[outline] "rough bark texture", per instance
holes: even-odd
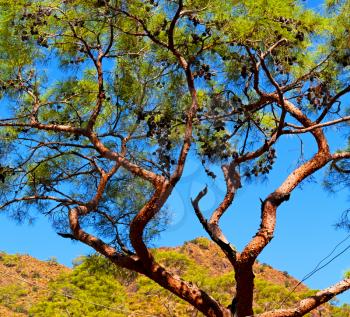
[[[253,272],[252,265],[238,262],[235,267],[236,291],[236,295],[235,299],[236,305],[236,313],[235,311],[237,317],[245,316],[249,316],[253,315],[253,303],[254,281],[254,277],[255,277]]]
[[[321,305],[327,302],[333,298],[337,295],[342,293],[350,288],[350,279],[345,279],[330,287],[325,289],[318,292],[313,296],[307,298],[299,302],[299,304],[294,308],[290,309],[278,310],[264,313],[259,315],[259,317],[298,317],[303,316],[312,310]]]
[[[160,285],[169,290],[176,295],[190,303],[206,316],[213,317],[231,317],[232,315],[229,309],[226,308],[221,305],[214,299],[196,286],[184,281],[176,275],[172,275],[159,265],[156,264],[152,266],[152,271],[146,274]]]

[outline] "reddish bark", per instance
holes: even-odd
[[[238,262],[235,266],[236,291],[235,302],[236,300],[236,316],[238,317],[253,316],[253,304],[254,282],[254,277],[253,268],[250,263],[242,263]]]
[[[295,308],[288,309],[284,309],[273,311],[267,312],[259,315],[259,317],[296,317],[303,316],[312,310],[334,298],[337,295],[342,293],[350,288],[350,279],[345,279],[337,283],[332,286],[318,292],[313,296],[311,296],[305,299],[301,300]]]
[[[195,307],[206,316],[211,317],[232,317],[230,310],[221,305],[214,299],[206,293],[193,284],[184,281],[177,276],[169,273],[164,268],[157,264],[154,264],[151,271],[145,275],[149,276],[153,280],[176,295],[185,300]]]

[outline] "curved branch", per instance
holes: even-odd
[[[86,232],[80,227],[79,220],[79,216],[86,213],[86,207],[80,206],[69,210],[69,219],[70,225],[74,238],[90,246],[116,264],[120,266],[145,275],[163,287],[191,304],[207,316],[214,317],[231,317],[231,313],[226,308],[222,306],[215,300],[203,291],[193,284],[186,282],[179,277],[167,271],[157,263],[153,263],[151,267],[145,266],[145,263],[138,256],[126,255],[119,253],[113,248],[98,238]]]
[[[103,157],[113,160],[122,165],[126,169],[135,175],[136,175],[155,184],[159,183],[164,177],[163,177],[145,169],[131,162],[121,154],[110,150],[103,144],[96,134],[87,130],[82,128],[78,128],[66,125],[56,124],[43,124],[38,122],[30,123],[15,123],[3,122],[2,123],[0,119],[0,127],[11,127],[30,128],[34,128],[39,130],[59,132],[66,133],[70,133],[76,135],[82,135],[88,137],[95,148]]]
[[[229,165],[223,165],[222,168],[223,171],[227,189],[226,194],[223,200],[213,213],[209,221],[205,219],[199,207],[199,202],[207,193],[207,186],[202,191],[198,193],[197,197],[193,200],[191,202],[197,216],[203,227],[215,243],[220,247],[233,266],[236,261],[236,249],[230,244],[225,236],[219,226],[219,221],[222,216],[226,211],[231,204],[233,200],[237,189],[241,187],[240,176],[236,169],[236,164],[233,160]]]
[[[98,81],[98,91],[96,103],[95,107],[88,121],[87,126],[87,130],[90,131],[92,130],[101,111],[103,104],[104,101],[106,97],[104,89],[104,82],[102,66],[102,59],[103,55],[102,50],[99,54],[95,64],[96,66]]]
[[[226,185],[227,190],[224,199],[219,206],[213,213],[208,224],[217,226],[220,219],[224,213],[231,204],[234,198],[237,189],[241,187],[240,176],[236,169],[236,164],[233,160],[229,165],[223,165],[222,168]]]
[[[98,252],[105,256],[109,259],[114,263],[120,266],[134,271],[139,273],[143,273],[144,271],[138,257],[134,256],[129,256],[119,253],[113,248],[104,242],[100,239],[84,231],[80,226],[79,219],[79,215],[87,213],[87,207],[83,206],[78,207],[74,208],[69,211],[69,220],[71,231],[74,238],[90,246]]]
[[[238,164],[248,161],[252,160],[259,157],[264,153],[270,149],[273,144],[275,144],[279,136],[277,132],[275,132],[271,137],[269,140],[265,140],[264,144],[261,147],[254,151],[246,153],[245,154],[240,156],[235,159],[235,162]]]
[[[192,199],[191,198],[191,203],[193,207],[197,217],[204,228],[207,232],[210,231],[208,227],[208,223],[204,216],[199,207],[199,201],[207,194],[208,190],[207,184],[204,189],[199,192],[194,200]]]
[[[348,151],[344,151],[342,152],[338,152],[332,155],[332,160],[336,160],[335,161],[343,159],[350,159],[350,152]]]
[[[79,203],[82,203],[76,200],[64,199],[53,196],[47,195],[33,195],[31,196],[26,196],[19,198],[15,198],[6,202],[0,206],[0,210],[5,208],[10,205],[15,203],[29,201],[46,200],[51,201],[58,202],[65,205],[71,205]]]
[[[304,133],[309,132],[316,129],[328,126],[334,125],[339,123],[344,122],[350,121],[350,116],[347,116],[334,120],[322,123],[316,124],[314,124],[306,128],[304,127],[303,129],[302,127],[292,130],[284,130],[283,129],[282,134],[293,134]]]
[[[349,92],[350,92],[350,85],[349,85],[346,87],[331,98],[327,104],[325,108],[319,117],[315,122],[317,124],[321,122],[327,114],[333,105],[333,104],[337,102],[339,98],[343,97],[345,95]]]
[[[327,140],[324,135],[322,129],[318,128],[311,131],[318,145],[318,152],[308,161],[292,172],[281,185],[281,186],[266,198],[262,205],[262,209],[260,229],[258,231],[251,241],[246,246],[241,254],[239,261],[250,265],[254,262],[256,258],[273,237],[276,221],[276,211],[278,206],[284,201],[288,200],[291,193],[303,180],[316,171],[325,166],[328,162],[332,160]],[[284,100],[283,104],[285,109],[302,124],[306,127],[312,126],[312,122],[296,107],[289,100]],[[279,102],[279,96],[275,95],[276,102]]]
[[[29,128],[34,128],[40,130],[59,132],[70,133],[76,135],[82,135],[87,136],[88,134],[87,130],[82,128],[79,128],[67,125],[57,124],[43,124],[38,122],[26,123],[12,123],[2,122],[2,120],[0,120],[0,127],[11,127],[26,128],[31,129]]]
[[[135,250],[138,255],[146,265],[148,268],[154,264],[154,260],[153,256],[145,244],[143,240],[143,235],[145,228],[149,222],[160,210],[166,201],[172,191],[172,187],[170,186],[169,182],[166,181],[158,185],[153,195],[149,201],[145,204],[131,222],[130,227],[130,240]]]
[[[342,293],[350,289],[350,278],[347,278],[325,289],[318,292],[314,295],[304,299],[300,301],[296,307],[291,309],[285,309],[267,312],[262,314],[256,316],[263,317],[290,317],[303,316],[312,310],[321,305],[327,302],[333,298],[337,295]]]
[[[112,151],[104,145],[95,133],[91,133],[89,136],[90,141],[94,146],[97,151],[104,157],[112,160],[118,163],[127,170],[135,175],[140,177],[150,182],[155,186],[164,180],[164,177],[157,174],[151,171],[145,169],[129,161],[126,157],[119,153]]]
[[[87,212],[89,212],[97,208],[100,201],[103,195],[108,182],[111,177],[117,172],[121,165],[117,163],[117,164],[114,165],[110,171],[106,173],[105,171],[101,169],[101,176],[97,189],[97,191],[94,197],[86,204],[84,205],[88,207]]]
[[[174,30],[177,22],[181,16],[183,5],[183,0],[179,0],[178,8],[170,24],[170,26],[168,32],[168,43],[170,50],[175,50],[174,43]]]

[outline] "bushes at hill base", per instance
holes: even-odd
[[[57,280],[51,283],[49,295],[30,309],[30,316],[40,317],[49,316],[56,317],[67,316],[78,317],[85,316],[89,317],[154,316],[190,316],[194,313],[194,309],[186,303],[143,276],[128,272],[115,266],[102,257],[97,255],[79,259],[72,272],[63,275]],[[197,262],[185,252],[182,247],[181,251],[165,249],[153,250],[156,260],[170,268],[185,279],[203,288],[225,305],[229,305],[234,295],[234,277],[232,272],[219,273],[215,275],[209,273],[206,267]],[[255,305],[255,313],[260,313],[277,307],[288,295],[291,288],[264,280],[257,276],[256,280]],[[329,306],[321,312],[323,317],[349,317],[350,306],[336,307]],[[314,293],[314,291],[292,292],[284,304],[284,307],[291,306],[299,300]],[[307,316],[316,316],[314,312]],[[199,312],[196,316],[202,316]]]
[[[35,305],[30,309],[29,316],[42,317],[50,316],[55,317],[67,316],[78,317],[84,316],[89,317],[120,317],[128,315],[127,306],[125,305],[127,296],[125,288],[109,271],[102,268],[97,271],[97,266],[100,261],[100,257],[94,255],[93,258],[88,258],[79,265],[70,273],[61,275],[58,279],[50,284],[50,290],[48,296]]]

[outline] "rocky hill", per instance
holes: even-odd
[[[126,271],[111,265],[100,256],[92,256],[78,260],[73,270],[59,264],[53,259],[46,261],[40,261],[26,255],[10,255],[0,252],[0,316],[9,317],[32,316],[45,317],[86,316],[90,317],[157,316],[202,316],[198,312],[188,305],[146,278]],[[198,285],[224,304],[228,305],[232,299],[234,292],[234,278],[230,265],[216,245],[204,238],[198,238],[179,247],[154,249],[154,253],[157,259],[178,274]],[[266,264],[258,263],[255,267],[256,282],[255,305],[255,313],[280,307],[283,301],[284,307],[288,307],[300,299],[313,293],[304,284],[299,285],[293,293],[289,295],[290,291],[300,282],[286,273],[276,270]],[[310,313],[311,317],[350,317],[350,306],[336,307],[328,304]]]

